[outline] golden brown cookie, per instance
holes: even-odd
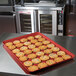
[[[44,50],[48,47],[44,45],[41,46],[39,46],[39,49]]]
[[[29,54],[28,57],[29,58],[33,59],[34,58],[37,56],[34,54]]]
[[[44,52],[37,52],[36,55],[39,56],[43,56],[44,54]]]
[[[43,61],[50,59],[49,58],[49,56],[45,55],[43,56],[42,56],[39,58]]]
[[[61,57],[65,60],[70,59],[72,57],[69,55],[64,55]]]
[[[38,66],[40,69],[44,68],[48,66],[46,63],[42,62],[43,63],[39,63]]]
[[[25,45],[30,45],[32,43],[28,41],[23,44]]]
[[[33,51],[28,49],[23,52],[26,54],[31,54],[32,52]]]
[[[54,59],[56,61],[54,62],[59,62],[63,61],[63,58],[62,57],[58,57]]]
[[[38,38],[36,39],[43,37],[40,35],[36,35],[35,38]]]
[[[34,52],[39,52],[41,50],[39,48],[35,48],[31,50]]]
[[[50,56],[48,57],[53,58],[57,58],[59,56],[56,54],[52,53],[48,55]]]
[[[42,61],[38,58],[34,58],[36,59],[32,59],[32,62],[35,64],[40,63]]]
[[[40,42],[36,42],[35,45],[37,46],[41,46],[43,44]]]
[[[30,36],[26,39],[31,40],[35,39],[34,38],[33,36]]]
[[[14,44],[19,44],[21,42],[18,40],[13,41]]]
[[[28,40],[25,38],[20,39],[21,42],[26,42]]]
[[[28,49],[26,46],[23,46],[19,49],[22,51],[24,51]]]
[[[50,42],[51,41],[46,40],[42,42],[44,43],[42,44],[49,44]]]
[[[51,49],[55,52],[58,52],[60,49],[58,47],[54,47]]]
[[[33,66],[28,67],[28,70],[31,72],[37,71],[38,70],[38,66],[33,65]]]
[[[31,40],[31,43],[36,43],[37,41],[38,40],[35,39]]]
[[[45,62],[49,65],[51,65],[55,64],[55,61],[54,60],[48,60]]]
[[[31,61],[27,61],[23,63],[25,64],[23,65],[27,66],[31,66],[33,63]]]
[[[45,52],[43,53],[47,54],[52,53],[52,49],[47,49],[43,51]]]
[[[32,44],[27,47],[30,49],[34,49],[35,47],[36,46]]]
[[[10,46],[14,43],[11,42],[8,42],[4,45],[9,46]]]
[[[26,61],[27,59],[27,57],[25,56],[23,56],[18,59],[21,61]]]
[[[52,48],[56,46],[53,44],[48,44],[47,46],[48,48]]]
[[[21,51],[19,49],[15,49],[11,51],[14,53],[19,53]]]
[[[58,51],[57,54],[58,55],[62,56],[66,54],[65,53],[64,51]]]
[[[16,47],[17,46],[11,45],[7,47],[11,50],[12,50],[16,48]]]
[[[39,38],[39,39],[37,40],[41,42],[45,40],[45,38]]]
[[[17,44],[16,43],[16,47],[22,47],[24,45],[21,43]]]
[[[24,54],[23,52],[20,52],[16,54],[17,57],[21,57],[25,55]]]

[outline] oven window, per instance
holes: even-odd
[[[40,31],[41,33],[52,34],[52,15],[48,14],[41,14],[40,17]]]
[[[27,14],[20,14],[20,18],[21,28],[21,32],[32,32],[31,23],[31,15]]]

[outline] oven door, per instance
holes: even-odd
[[[39,32],[46,34],[50,34],[57,35],[57,11],[53,11],[45,10],[39,10],[38,13],[38,19],[39,23],[38,21],[39,25]]]

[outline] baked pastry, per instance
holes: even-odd
[[[45,38],[39,38],[39,39],[37,40],[41,42],[45,40]]]
[[[32,59],[36,57],[36,55],[34,54],[30,54],[29,53],[28,58]]]
[[[36,43],[37,41],[38,40],[35,39],[31,40],[31,43]]]
[[[19,53],[21,51],[19,49],[15,49],[11,51],[14,53]]]
[[[26,61],[25,63],[24,61],[24,66],[31,66],[33,63],[30,61]]]
[[[39,56],[43,56],[44,54],[44,52],[37,52],[36,55]]]
[[[31,54],[32,52],[32,51],[28,49],[23,52],[26,54]]]
[[[58,55],[62,56],[66,54],[65,53],[64,51],[58,51],[57,54]]]
[[[55,61],[54,60],[48,60],[45,62],[49,65],[51,65],[55,64]]]
[[[13,41],[14,44],[19,44],[21,42],[18,40]]]
[[[16,46],[15,45],[11,45],[7,47],[11,50],[12,50],[16,48]]]
[[[58,52],[60,49],[58,47],[54,47],[52,48],[53,52]]]
[[[53,58],[57,58],[59,56],[56,54],[52,53],[48,55],[50,56],[48,57]]]
[[[21,43],[17,44],[16,43],[16,47],[22,47],[24,45]]]
[[[61,57],[65,60],[70,59],[72,57],[69,55],[64,55]]]
[[[32,43],[28,41],[23,44],[25,45],[30,45]]]
[[[28,66],[28,70],[31,72],[36,71],[38,70],[38,66],[34,65],[29,67]]]
[[[13,44],[12,42],[8,42],[4,45],[9,46]]]
[[[23,52],[20,52],[16,54],[17,57],[21,57],[25,55],[24,54]]]
[[[43,53],[47,54],[52,53],[52,49],[47,49],[43,51],[45,52]]]
[[[45,55],[43,56],[42,56],[39,58],[43,61],[50,59],[49,58],[49,56]]]
[[[44,50],[48,47],[44,45],[40,46],[39,47],[40,50]]]
[[[41,50],[39,48],[35,48],[31,50],[34,52],[39,52]]]
[[[54,62],[59,62],[63,61],[63,58],[62,57],[58,57],[54,59],[56,61]]]
[[[43,44],[40,42],[36,42],[35,45],[37,46],[41,46]]]
[[[19,49],[22,51],[24,51],[28,49],[26,46],[23,46]]]
[[[20,39],[21,42],[26,42],[28,40],[25,38]]]
[[[43,63],[39,63],[38,66],[40,69],[44,68],[48,66],[46,63],[42,62]]]
[[[34,38],[33,36],[30,36],[26,39],[31,40],[35,39]]]
[[[35,45],[31,44],[33,45],[29,45],[28,48],[30,49],[34,49],[35,47]]]
[[[42,61],[38,58],[34,58],[36,59],[32,59],[32,62],[35,64],[40,63]]]
[[[43,37],[40,35],[36,35],[35,38],[38,38],[36,39]]]
[[[21,61],[26,61],[27,59],[27,57],[25,56],[23,56],[18,59]]]
[[[42,42],[44,43],[42,44],[49,44],[50,42],[51,41],[46,40]]]
[[[53,44],[48,44],[47,46],[48,48],[52,48],[56,46]]]

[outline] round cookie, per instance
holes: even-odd
[[[28,70],[31,72],[37,71],[38,69],[38,67],[34,65],[29,67],[28,66]]]
[[[51,41],[46,40],[42,42],[44,43],[42,44],[49,44],[50,42]]]
[[[53,44],[48,44],[47,46],[48,48],[52,48],[56,46]]]
[[[48,60],[45,62],[49,65],[51,65],[55,64],[55,61],[54,60]]]
[[[22,47],[24,45],[21,43],[17,44],[16,43],[16,47]]]
[[[31,44],[33,45],[29,45],[28,48],[30,49],[34,49],[35,47],[35,45]]]
[[[36,35],[35,38],[38,38],[36,39],[43,37],[40,35]]]
[[[44,52],[37,52],[36,55],[39,56],[43,56],[44,54]]]
[[[65,60],[70,59],[72,57],[69,55],[64,55],[61,57]]]
[[[63,61],[63,58],[62,57],[58,57],[54,59],[55,62],[59,62]]]
[[[32,51],[28,49],[23,52],[26,54],[31,54],[32,52]]]
[[[31,40],[31,43],[36,43],[37,41],[38,40],[35,39]]]
[[[39,46],[39,49],[44,50],[48,47],[44,45],[41,46]]]
[[[57,54],[58,55],[62,56],[66,54],[65,53],[64,51],[58,51]]]
[[[41,50],[39,48],[35,48],[31,50],[34,52],[39,52]]]
[[[26,42],[28,40],[25,38],[20,39],[21,42]]]
[[[39,38],[39,39],[37,40],[41,42],[45,40],[45,38]]]
[[[44,68],[48,66],[46,63],[42,62],[43,63],[39,63],[38,66],[40,69]]]
[[[21,51],[19,49],[15,49],[11,51],[14,53],[19,53]]]
[[[24,66],[31,66],[33,63],[30,61],[26,61],[25,63],[24,61]]]
[[[12,50],[16,48],[16,47],[17,46],[11,45],[7,47],[11,50]]]
[[[39,58],[43,61],[50,59],[49,58],[49,56],[45,55],[43,56],[42,56]]]
[[[53,52],[58,52],[60,49],[58,47],[54,47],[52,48]]]
[[[57,58],[59,56],[56,54],[52,53],[48,55],[50,56],[48,57],[53,58]]]
[[[21,61],[26,61],[27,59],[27,57],[25,56],[23,56],[18,59]]]
[[[10,42],[5,43],[6,46],[10,46],[14,43]]]
[[[30,36],[26,39],[31,40],[35,39],[34,38],[33,36]]]
[[[35,64],[40,63],[42,61],[38,58],[34,58],[36,59],[32,59],[32,62]]]
[[[18,40],[13,41],[14,44],[19,44],[21,42]]]
[[[47,49],[43,51],[45,52],[43,53],[47,54],[52,53],[52,49]]]
[[[40,42],[36,42],[35,45],[37,46],[41,46],[43,44]]]
[[[23,46],[19,49],[22,51],[24,51],[28,49],[26,46]]]
[[[32,59],[36,57],[36,55],[34,54],[30,54],[29,53],[28,58]]]
[[[16,54],[17,57],[21,57],[25,55],[24,54],[23,52],[20,52]]]
[[[30,45],[32,43],[28,41],[23,44],[25,45]]]

